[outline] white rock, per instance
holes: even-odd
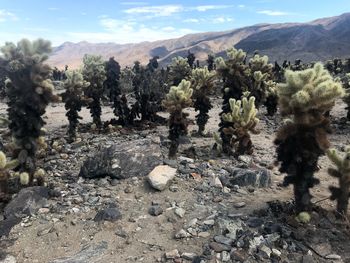
[[[160,191],[164,190],[172,179],[175,177],[176,173],[176,169],[171,167],[167,165],[160,165],[156,167],[148,174],[147,178],[151,186],[156,189]]]
[[[5,259],[1,260],[0,259],[0,263],[15,263],[17,262],[14,256],[10,255],[7,255]]]
[[[197,255],[194,253],[189,253],[186,252],[182,253],[181,257],[186,260],[193,260]]]
[[[181,218],[183,218],[185,214],[186,210],[182,208],[177,207],[174,211],[175,214]]]
[[[178,250],[176,249],[173,250],[165,253],[166,260],[167,259],[171,259],[180,258],[180,255]]]
[[[210,185],[218,188],[222,188],[223,186],[219,178],[215,175],[214,174],[211,178]]]

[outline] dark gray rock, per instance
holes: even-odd
[[[133,177],[140,177],[145,176],[152,171],[154,167],[162,163],[162,157],[160,147],[159,145],[154,143],[148,139],[142,139],[116,144],[103,149],[89,157],[83,164],[80,171],[79,176],[90,179],[95,178],[99,178],[109,176],[113,179],[123,179]]]
[[[96,215],[94,219],[95,222],[108,221],[109,221],[113,222],[118,220],[122,218],[122,215],[118,208],[106,208],[101,210],[96,214]]]
[[[149,214],[153,216],[157,216],[162,214],[163,213],[163,209],[158,205],[152,205],[149,209]]]
[[[5,207],[4,212],[4,220],[0,221],[0,237],[3,236],[8,235],[13,227],[17,224],[21,222],[21,218],[27,216],[33,215],[41,208],[45,205],[49,196],[49,192],[48,188],[40,186],[36,186],[32,187],[28,187],[23,189],[18,193],[16,197],[11,200],[9,204]]]
[[[272,182],[271,178],[271,174],[269,170],[265,169],[256,169],[254,170],[250,169],[232,168],[234,169],[230,169],[230,175],[222,175],[220,178],[224,186],[231,188],[233,188],[235,184],[236,185],[241,186],[251,186],[255,187],[262,188],[270,187]]]
[[[246,223],[249,227],[256,228],[262,226],[264,224],[264,220],[262,218],[252,217],[250,218],[246,221]]]
[[[5,207],[4,211],[4,215],[5,219],[14,216],[21,218],[22,217],[32,215],[34,214],[41,208],[45,205],[49,196],[49,192],[48,188],[41,186],[35,186],[33,187],[29,187],[22,189],[14,199]]]
[[[102,262],[98,260],[100,256],[102,256],[105,251],[108,247],[108,245],[106,241],[102,241],[102,242],[98,244],[88,245],[84,246],[78,253],[72,256],[68,257],[60,258],[49,262],[52,263],[84,263],[88,262],[93,263]]]

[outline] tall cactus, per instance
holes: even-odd
[[[246,58],[246,54],[243,50],[231,48],[232,49],[227,50],[227,55],[228,59],[226,61],[221,57],[216,58],[215,62],[217,75],[223,80],[223,85],[222,89],[223,97],[223,103],[221,115],[227,113],[231,112],[229,100],[232,98],[237,100],[241,99],[244,90],[247,90],[247,76],[249,69],[245,62]],[[223,129],[228,128],[232,125],[221,117],[221,121],[219,125],[219,130],[223,148],[222,147],[222,151],[227,154],[232,154],[232,150],[229,146],[231,143],[231,139],[230,134],[223,132]]]
[[[191,83],[183,79],[178,86],[172,86],[169,92],[166,96],[165,100],[163,100],[163,105],[167,110],[170,114],[169,123],[169,138],[171,141],[169,152],[169,158],[175,158],[179,144],[179,137],[187,134],[187,125],[188,127],[187,118],[188,114],[183,112],[183,109],[190,106],[193,103],[191,98],[193,91],[190,87]]]
[[[216,74],[212,71],[211,73],[206,66],[203,68],[197,68],[192,70],[191,81],[191,86],[194,91],[194,96],[195,100],[194,105],[195,111],[199,111],[199,115],[196,115],[196,120],[198,127],[198,134],[202,136],[207,122],[209,118],[208,112],[213,107],[208,96],[212,91],[214,87]]]
[[[2,55],[0,58],[0,67],[4,69],[9,79],[6,81],[8,100],[8,113],[10,122],[9,127],[14,138],[16,149],[13,156],[19,161],[19,171],[29,173],[29,183],[32,184],[34,177],[34,173],[36,169],[36,154],[38,146],[38,141],[42,128],[45,123],[42,117],[45,113],[48,103],[60,99],[53,93],[54,87],[50,78],[51,72],[51,68],[45,63],[51,51],[51,42],[40,39],[32,42],[28,40],[24,39],[16,44],[11,43],[7,43],[1,49]]]
[[[101,113],[102,112],[101,105],[101,98],[103,94],[103,84],[106,79],[106,73],[105,69],[104,62],[101,56],[91,55],[86,54],[83,58],[83,66],[82,73],[85,80],[91,84],[86,88],[85,93],[86,96],[91,99],[91,102],[87,105],[90,110],[91,116],[93,118],[93,122],[96,126],[98,130],[102,128]]]
[[[330,131],[329,120],[325,113],[331,110],[334,105],[336,99],[342,96],[344,92],[340,83],[334,81],[332,77],[321,63],[316,63],[313,68],[294,72],[288,69],[285,74],[286,82],[278,85],[279,103],[282,115],[290,118],[280,129],[275,140],[277,147],[277,154],[278,160],[281,164],[280,171],[287,174],[284,180],[284,185],[293,184],[296,208],[299,212],[311,209],[311,199],[310,188],[320,181],[313,176],[317,168],[318,159],[329,146],[327,135]]]
[[[336,168],[337,169],[331,168],[328,169],[328,173],[332,176],[338,178],[339,182],[339,187],[330,186],[329,188],[331,192],[331,200],[337,200],[337,211],[340,215],[345,216],[347,212],[348,208],[349,201],[350,195],[350,147],[347,147],[345,155],[342,158],[339,154],[335,149],[331,149],[327,151],[327,155],[331,161],[335,164]]]
[[[230,144],[226,146],[222,145],[221,148],[228,147],[226,148],[234,149],[234,155],[237,156],[244,154],[252,154],[253,150],[253,146],[251,141],[249,132],[258,133],[255,128],[259,120],[256,118],[257,110],[255,106],[255,97],[250,97],[248,101],[248,99],[244,97],[242,100],[229,99],[230,106],[231,112],[222,114],[222,119],[226,122],[231,124],[231,126],[223,129],[224,134],[228,134],[231,138]]]
[[[91,84],[84,80],[82,75],[80,71],[74,70],[76,71],[66,71],[66,80],[64,81],[65,93],[62,94],[62,98],[65,104],[65,108],[67,111],[66,115],[68,119],[69,123],[68,133],[69,141],[73,142],[76,138],[76,130],[79,123],[79,119],[82,119],[79,115],[79,111],[81,111],[82,105],[84,105],[86,101],[83,93],[85,88]]]

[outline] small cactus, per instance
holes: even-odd
[[[348,208],[349,201],[350,195],[350,147],[347,147],[345,154],[342,158],[339,154],[335,149],[330,149],[326,152],[328,157],[336,167],[336,169],[332,168],[328,168],[328,173],[339,180],[339,187],[330,186],[329,188],[331,192],[331,200],[337,200],[337,211],[340,215],[345,216],[347,212]]]
[[[222,145],[222,148],[227,147],[234,148],[234,152],[236,156],[244,154],[252,154],[253,150],[253,146],[250,137],[249,132],[258,133],[255,128],[258,123],[258,118],[256,118],[257,110],[255,107],[255,98],[250,96],[249,100],[245,97],[241,100],[230,99],[229,103],[230,103],[231,113],[223,113],[221,117],[224,121],[231,124],[231,126],[223,129],[223,132],[228,135],[232,138],[229,146]]]
[[[187,134],[187,125],[188,127],[187,118],[188,114],[183,112],[183,109],[190,106],[193,103],[191,98],[193,91],[190,87],[191,83],[183,79],[178,86],[172,86],[169,92],[166,96],[165,100],[163,100],[163,105],[167,110],[170,114],[169,123],[169,138],[171,141],[169,152],[169,158],[174,158],[176,155],[179,143],[179,137]]]

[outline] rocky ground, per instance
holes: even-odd
[[[211,136],[204,138],[192,136],[182,144],[176,161],[167,159],[167,127],[163,125],[131,129],[120,129],[103,134],[87,132],[83,124],[80,133],[81,140],[72,144],[65,143],[66,121],[63,104],[49,106],[46,118],[48,132],[47,139],[51,147],[48,155],[40,159],[40,164],[46,171],[49,188],[41,187],[27,188],[14,197],[11,203],[0,209],[0,262],[62,263],[77,262],[229,262],[350,262],[350,222],[336,220],[334,213],[335,203],[326,198],[330,195],[328,185],[336,185],[336,181],[325,172],[331,163],[324,156],[320,160],[320,171],[316,174],[322,183],[313,189],[315,207],[310,224],[297,223],[293,212],[292,189],[279,187],[283,177],[273,165],[275,157],[273,142],[275,132],[281,121],[280,117],[268,118],[261,114],[259,127],[261,134],[252,136],[256,152],[251,156],[242,156],[238,159],[216,156],[210,151],[214,142]],[[338,120],[345,115],[344,105],[338,103],[332,114],[335,118],[332,124],[334,132],[330,137],[332,144],[340,150],[349,143],[349,125]],[[217,130],[219,107],[217,103],[210,113],[210,122],[207,127],[209,134]],[[104,106],[104,120],[112,118],[112,110]],[[84,123],[91,122],[86,109],[82,113]],[[195,113],[190,111],[190,118],[194,119]],[[195,125],[190,125],[190,131],[195,130]],[[0,112],[6,111],[3,103]],[[149,178],[146,176],[156,167]]]

